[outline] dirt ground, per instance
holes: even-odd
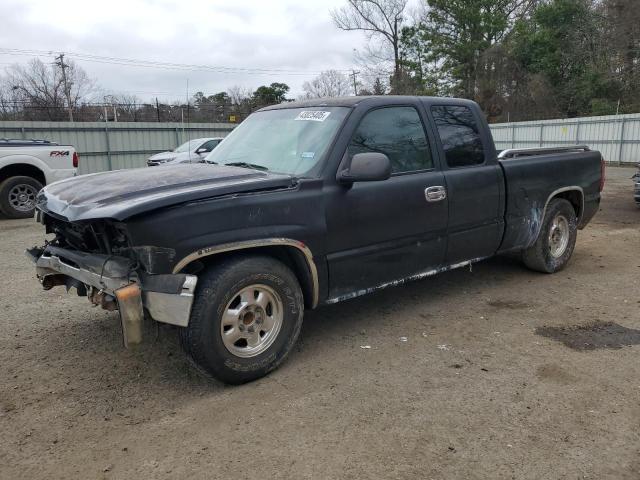
[[[418,479],[640,479],[640,210],[632,201],[632,169],[610,168],[601,211],[579,237],[573,259],[565,271],[551,276],[527,271],[514,259],[498,258],[401,287],[308,313],[298,347],[285,364],[266,378],[241,387],[228,387],[202,378],[192,370],[182,354],[173,329],[149,330],[149,342],[134,353],[121,348],[118,315],[90,307],[87,300],[57,289],[43,293],[34,277],[34,270],[22,253],[24,248],[41,242],[42,230],[32,220],[0,221],[0,479],[162,479],[167,478],[220,479],[268,478],[305,479],[413,478]]]

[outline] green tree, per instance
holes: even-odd
[[[403,93],[466,97],[477,101],[491,120],[522,120],[622,112],[628,113],[640,110],[640,11],[637,0],[423,0],[424,12],[417,20],[411,21],[403,17],[401,33],[396,56],[397,64],[390,85],[392,93]]]
[[[212,95],[206,96],[201,91],[194,93],[193,100],[194,104],[198,106],[202,106],[214,104],[215,105],[225,105],[230,103],[229,95],[225,92],[220,92]]]
[[[199,91],[193,95],[193,103],[196,105],[200,105],[204,104],[208,102],[207,97],[205,96],[203,92]]]
[[[380,79],[381,78],[376,78],[372,86],[372,94],[375,95],[382,95],[386,94],[386,88],[385,86]]]
[[[283,83],[274,82],[267,86],[259,86],[254,92],[252,97],[255,103],[262,105],[278,104],[287,100],[286,95],[290,89],[290,87]]]
[[[220,92],[209,96],[210,102],[219,105],[226,105],[230,103],[230,99],[227,93],[225,92]]]
[[[403,29],[401,45],[402,70],[404,75],[413,79],[414,85],[418,86],[418,94],[437,95],[445,96],[450,94],[449,81],[450,76],[432,49],[431,37],[424,23],[419,24]]]
[[[510,32],[515,20],[525,15],[534,0],[426,0],[426,13],[419,23],[403,30],[402,42],[403,62],[409,73],[421,83],[425,92],[439,94],[449,94],[477,100],[482,104],[487,100],[496,96],[499,83],[497,79],[502,71],[502,59],[490,54],[492,49],[498,45]]]
[[[597,13],[604,18],[604,26],[606,45],[606,57],[609,61],[609,76],[619,81],[621,111],[628,113],[635,112],[640,106],[640,9],[637,0],[604,0]]]
[[[603,30],[602,18],[598,13],[590,0],[552,0],[539,6],[528,21],[518,21],[510,41],[510,53],[524,73],[524,88],[521,93],[528,92],[531,103],[545,102],[554,104],[559,115],[571,117],[590,114],[597,104],[597,111],[603,111],[603,105],[607,105],[607,98],[617,98],[619,87],[608,74],[608,54]],[[537,90],[529,86],[536,83],[543,86]]]

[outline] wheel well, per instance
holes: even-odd
[[[272,257],[280,261],[290,268],[296,277],[300,285],[303,295],[305,308],[313,308],[314,298],[314,284],[312,276],[304,254],[298,248],[287,246],[260,246],[255,247],[214,254],[194,261],[186,266],[182,271],[197,273],[200,269],[209,267],[217,264],[223,259],[234,257],[239,257],[258,254]]]
[[[14,164],[3,167],[0,171],[0,182],[1,182],[11,177],[20,176],[25,176],[33,178],[39,182],[43,185],[47,184],[46,183],[46,179],[44,173],[38,168],[34,166],[27,164]]]
[[[582,214],[583,202],[582,193],[578,190],[569,190],[557,193],[552,199],[557,198],[561,198],[566,200],[570,202],[574,209],[578,220],[580,219]]]

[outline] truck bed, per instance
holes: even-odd
[[[505,233],[498,253],[524,249],[531,246],[537,237],[548,201],[558,193],[562,193],[577,209],[579,228],[583,228],[599,209],[602,160],[600,152],[587,150],[564,150],[546,154],[515,155],[504,159],[505,151],[500,154],[499,163],[504,174],[505,192]]]

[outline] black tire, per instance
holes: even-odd
[[[241,384],[263,377],[282,363],[293,347],[300,333],[304,310],[304,302],[300,286],[295,276],[289,268],[274,258],[263,256],[245,256],[226,259],[219,264],[209,268],[200,275],[188,327],[180,329],[181,341],[184,349],[194,363],[207,374],[223,382],[230,384]],[[224,343],[222,317],[230,303],[238,300],[238,292],[252,285],[262,285],[270,289],[281,303],[281,320],[279,328],[264,351],[248,358],[239,356],[231,352]]]
[[[40,182],[31,177],[25,176],[16,176],[5,179],[0,185],[0,211],[8,218],[12,219],[33,217],[35,209],[35,193],[39,192],[44,187]],[[30,208],[26,210],[20,207],[24,205],[16,196],[16,190],[21,190],[21,193],[27,195]]]
[[[539,235],[536,241],[531,247],[524,251],[522,257],[524,262],[527,267],[533,270],[545,273],[554,273],[563,269],[569,261],[572,255],[575,245],[577,237],[577,219],[575,210],[569,201],[559,198],[555,198],[548,204]],[[566,219],[568,228],[568,235],[566,247],[558,251],[556,256],[552,254],[552,239],[551,241],[552,230],[557,231],[553,227],[555,219],[560,219],[562,218]]]

